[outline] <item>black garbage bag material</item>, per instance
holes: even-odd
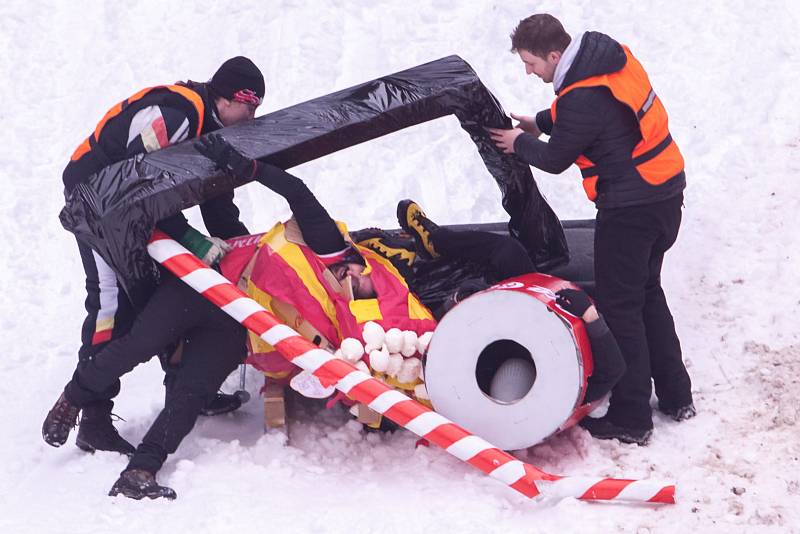
[[[523,243],[540,270],[568,261],[568,249],[559,220],[539,192],[529,167],[515,157],[498,152],[484,127],[510,127],[510,121],[497,101],[466,62],[457,56],[450,56],[268,114],[252,121],[223,129],[222,133],[229,142],[244,154],[286,169],[407,127],[448,115],[455,115],[474,142],[487,168],[501,189],[503,206],[510,216],[509,233]],[[60,215],[62,225],[98,252],[114,269],[134,302],[150,287],[158,272],[146,251],[146,244],[156,222],[246,183],[219,172],[187,142],[111,165],[72,190]]]

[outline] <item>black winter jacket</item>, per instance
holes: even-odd
[[[633,149],[642,138],[634,112],[628,106],[614,98],[607,87],[582,87],[571,91],[557,101],[557,122],[553,123],[550,108],[539,112],[536,117],[537,126],[544,133],[550,135],[549,142],[544,142],[527,133],[518,136],[514,145],[515,153],[527,163],[552,174],[559,174],[568,168],[582,154],[602,169],[596,185],[598,194],[595,203],[598,208],[615,208],[659,202],[682,192],[685,187],[685,175],[683,171],[663,184],[656,187],[645,182],[633,164],[631,157]],[[627,59],[622,46],[612,38],[599,32],[587,32],[582,39],[579,50],[559,90],[584,79],[618,71],[624,67]]]
[[[77,184],[88,180],[91,175],[109,165],[158,148],[153,146],[155,135],[151,130],[163,128],[161,140],[168,139],[170,145],[196,136],[198,119],[196,109],[185,97],[166,89],[156,89],[130,104],[105,124],[95,147],[78,160],[70,161],[62,174],[67,195]],[[239,211],[233,202],[234,195],[232,191],[215,197],[200,205],[204,223],[210,235],[225,239],[250,233],[239,219]],[[185,86],[200,95],[204,103],[204,111],[202,135],[223,127],[216,115],[214,100],[209,94],[205,85],[189,81]],[[175,239],[181,239],[190,226],[181,212],[159,222],[156,226]]]

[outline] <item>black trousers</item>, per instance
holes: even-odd
[[[486,266],[492,276],[500,280],[537,271],[535,267],[523,245],[517,240],[511,237],[483,231],[456,231],[440,227],[431,232],[431,238],[435,245],[437,252],[446,258],[456,258],[470,261]]]
[[[165,398],[165,405],[143,439],[128,467],[157,472],[168,455],[176,450],[182,439],[191,431],[202,408],[214,396],[225,379],[245,357],[245,328],[177,278],[171,277],[162,283],[136,318],[128,334],[110,342],[92,358],[81,361],[64,391],[68,400],[78,406],[107,400],[112,384],[118,384],[119,378],[140,363],[146,362],[166,346],[177,340],[183,340],[183,352],[181,362]]]
[[[692,402],[690,379],[683,362],[680,344],[661,284],[661,271],[664,255],[676,240],[680,226],[683,194],[660,202],[641,206],[598,210],[595,238],[595,271],[598,305],[618,343],[628,368],[612,391],[608,416],[613,423],[631,428],[646,429],[653,428],[650,402],[653,381],[661,407],[680,407]]]

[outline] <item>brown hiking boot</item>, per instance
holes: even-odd
[[[54,447],[59,447],[67,441],[71,429],[75,427],[80,408],[70,403],[62,393],[51,410],[47,414],[42,427],[42,435],[45,442]]]
[[[397,208],[397,212],[398,222],[403,230],[414,238],[418,254],[423,257],[429,259],[435,258],[440,255],[435,249],[434,245],[431,238],[431,233],[439,227],[428,218],[417,203],[409,199],[399,201]]]

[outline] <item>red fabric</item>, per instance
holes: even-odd
[[[295,270],[279,255],[274,252],[265,244],[264,249],[260,252],[251,276],[251,280],[254,284],[274,297],[295,307],[302,315],[304,319],[312,325],[327,339],[338,344],[339,336],[334,325],[330,322],[320,302],[305,290],[305,285]],[[318,262],[314,262],[313,266],[318,269]]]
[[[256,251],[258,243],[264,233],[238,237],[226,241],[233,248],[222,259],[220,263],[220,268],[223,275],[235,284],[238,282],[242,272]]]

